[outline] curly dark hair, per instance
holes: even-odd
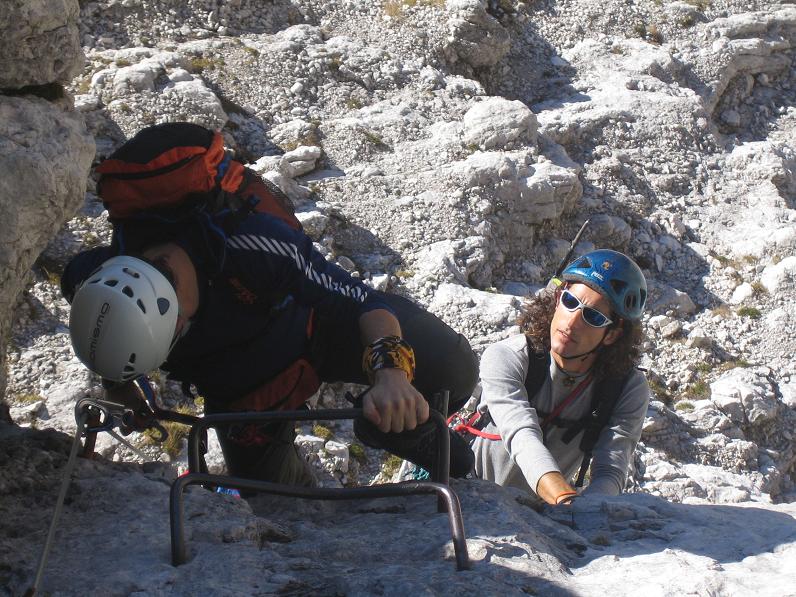
[[[598,352],[593,369],[596,377],[623,377],[636,365],[641,354],[641,346],[644,340],[644,334],[640,323],[619,319],[617,323],[611,324],[611,328],[621,324],[622,333],[615,343],[604,346]],[[557,293],[545,291],[528,299],[518,318],[517,323],[527,338],[532,349],[538,353],[547,353],[550,349],[550,328],[556,307]]]

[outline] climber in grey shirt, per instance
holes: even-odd
[[[642,336],[640,323],[647,292],[644,276],[636,264],[623,254],[607,250],[597,250],[578,258],[563,271],[560,285],[531,299],[525,307],[519,321],[523,333],[492,345],[483,354],[480,367],[482,392],[478,409],[486,423],[473,445],[476,475],[481,478],[531,491],[550,504],[568,503],[579,494],[571,484],[583,461],[581,441],[584,431],[575,425],[592,412],[592,396],[603,379],[610,378],[622,379],[616,387],[619,394],[604,428],[600,431],[593,448],[589,484],[584,493],[616,495],[622,491],[634,448],[639,439],[649,400],[649,389],[645,376],[633,366],[639,355]],[[537,392],[529,397],[525,386],[529,367],[544,367],[544,378]]]

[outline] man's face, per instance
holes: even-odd
[[[551,350],[555,356],[564,357],[571,357],[592,351],[601,341],[605,345],[611,344],[617,340],[621,333],[620,329],[612,327],[606,328],[596,328],[589,325],[583,320],[581,308],[569,311],[561,305],[560,294],[553,317],[550,330]],[[575,283],[568,285],[567,290],[586,306],[591,307],[599,311],[607,317],[616,321],[616,316],[613,314],[608,300],[599,293],[584,284]],[[580,369],[584,367],[590,367],[597,354],[592,353],[585,361],[577,361],[577,367],[573,367],[574,363],[558,362],[559,366],[569,369]]]

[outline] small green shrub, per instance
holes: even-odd
[[[61,279],[60,275],[54,272],[51,272],[45,268],[42,268],[46,276],[49,283],[54,286],[60,287],[60,283]]]
[[[724,318],[729,317],[732,311],[728,305],[723,303],[715,307],[711,310],[712,315],[717,315]]]
[[[382,465],[381,472],[386,478],[390,478],[396,474],[402,465],[403,459],[398,456],[390,454],[384,461]]]
[[[751,286],[755,295],[763,295],[768,293],[768,289],[759,281],[756,281],[751,284]]]
[[[727,267],[733,264],[733,260],[726,256],[718,254],[714,251],[710,250],[709,253],[710,256],[717,260],[722,267]]]
[[[677,19],[676,24],[683,29],[687,29],[695,25],[696,21],[693,15],[688,15],[683,16]]]
[[[743,359],[738,359],[736,360],[731,360],[720,364],[717,368],[718,372],[724,372],[736,368],[747,368],[752,366],[751,363]]]
[[[365,464],[367,461],[367,456],[363,445],[358,443],[352,443],[349,447],[349,453],[351,457],[361,464]]]
[[[207,70],[211,70],[219,69],[226,64],[223,59],[218,57],[192,57],[189,62],[189,66],[188,70],[193,73],[201,73]]]
[[[119,58],[115,60],[115,62],[116,66],[120,67],[120,68],[129,66],[132,64],[129,60],[121,58]]]
[[[12,401],[24,404],[32,404],[39,401],[43,401],[44,399],[41,395],[32,393],[22,393],[18,394],[12,395]]]
[[[403,12],[406,8],[411,8],[417,6],[428,6],[441,7],[445,5],[445,0],[385,0],[383,8],[384,12],[386,15],[394,18],[402,16]]]
[[[686,3],[696,8],[701,12],[703,12],[712,5],[712,0],[685,0]]]
[[[312,430],[313,435],[319,437],[324,440],[327,441],[333,438],[334,434],[329,428],[317,423],[313,425]]]
[[[634,26],[633,30],[636,35],[654,44],[661,44],[663,41],[663,37],[655,24],[650,24],[638,23]]]
[[[675,410],[682,411],[691,411],[694,409],[694,405],[690,402],[685,400],[680,400],[675,405]]]
[[[164,442],[160,442],[160,432],[155,429],[147,429],[142,434],[147,443],[156,445],[160,445],[161,449],[173,459],[177,458],[182,450],[183,440],[187,438],[189,433],[189,428],[182,424],[165,420],[161,424],[168,434]]]
[[[363,135],[366,140],[373,145],[377,147],[384,148],[388,147],[383,140],[379,135],[371,131],[363,131]]]
[[[709,395],[710,391],[708,384],[702,380],[697,380],[687,389],[686,394],[687,396],[698,399],[704,398]]]
[[[705,361],[698,363],[695,368],[696,371],[702,373],[707,373],[711,371],[713,367],[712,363],[704,362]]]
[[[737,315],[744,317],[748,317],[752,319],[759,319],[762,315],[760,310],[754,307],[743,306],[745,307],[740,307],[737,311]]]
[[[667,387],[657,379],[651,378],[648,381],[650,389],[655,397],[667,404],[671,403],[672,396]]]
[[[332,56],[328,62],[329,69],[333,71],[338,71],[342,63],[342,60],[340,56]]]

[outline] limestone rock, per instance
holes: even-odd
[[[775,264],[766,267],[761,276],[761,282],[771,294],[776,294],[780,287],[788,283],[794,284],[794,278],[796,275],[796,256],[789,256]]]
[[[688,333],[687,344],[689,347],[704,348],[710,348],[712,344],[712,339],[705,331],[698,327],[693,329]]]
[[[782,396],[782,400],[784,404],[788,406],[792,409],[796,410],[796,383],[792,382],[780,385],[780,389]]]
[[[516,141],[531,145],[535,145],[537,124],[536,118],[532,111],[519,101],[511,101],[501,98],[489,98],[474,105],[463,117],[464,130],[463,135],[463,141],[467,144],[475,145],[483,149],[502,149],[508,144]]]
[[[79,9],[78,0],[4,0],[0,5],[0,88],[13,89],[33,85],[43,85],[56,82],[66,83],[82,68],[84,57],[79,41],[78,22]]]
[[[448,48],[451,54],[456,58],[475,68],[487,67],[498,63],[510,49],[510,37],[508,31],[493,17],[486,12],[485,3],[481,0],[455,0],[447,3],[447,9],[455,14],[448,22],[449,31]]]
[[[737,369],[729,372],[711,384],[711,399],[734,423],[756,425],[763,422],[771,420],[778,414],[778,404],[765,380],[753,372],[742,369]]]
[[[648,280],[649,296],[647,308],[650,312],[657,314],[665,313],[672,309],[676,314],[684,315],[694,313],[697,309],[696,305],[687,293],[656,281]]]
[[[88,172],[94,153],[93,139],[88,135],[82,117],[75,113],[65,111],[43,100],[30,97],[0,97],[0,169],[4,174],[0,179],[0,286],[0,336],[4,352],[12,308],[23,286],[28,269],[64,221],[71,217],[84,197]]]
[[[329,217],[319,211],[314,210],[309,212],[299,212],[295,214],[301,223],[306,233],[313,239],[318,239],[322,237],[329,221]]]
[[[729,302],[732,304],[740,304],[751,298],[754,294],[754,288],[747,281],[741,284],[734,290]]]
[[[349,450],[347,444],[331,440],[326,442],[324,448],[333,460],[333,466],[334,470],[339,471],[343,473],[347,473],[349,469]]]

